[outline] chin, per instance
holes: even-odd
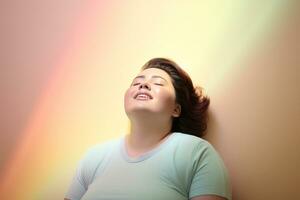
[[[144,114],[148,114],[148,115],[154,112],[149,109],[145,108],[135,108],[133,109],[127,110],[126,113],[128,115]]]

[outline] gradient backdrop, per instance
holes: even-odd
[[[88,147],[100,142],[123,135],[127,132],[129,124],[123,108],[123,94],[133,78],[145,62],[154,57],[165,57],[173,59],[190,74],[195,84],[202,86],[211,99],[210,118],[207,139],[213,143],[223,158],[229,170],[233,187],[234,200],[299,199],[300,169],[300,110],[299,29],[300,9],[298,1],[276,0],[178,1],[152,1],[132,0],[124,1],[32,0],[22,1],[0,1],[0,79],[1,98],[0,157],[0,199],[15,200],[45,200],[62,199],[67,189],[78,162]]]

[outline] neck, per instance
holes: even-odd
[[[142,119],[144,120],[131,120],[131,126],[130,133],[127,137],[127,141],[128,149],[132,151],[139,152],[144,152],[155,147],[156,146],[166,139],[170,132],[172,124],[172,121],[166,122],[159,120],[148,120]]]

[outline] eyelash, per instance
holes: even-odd
[[[153,83],[156,85],[163,86],[163,84],[157,83]],[[135,86],[141,83],[134,83],[133,86]]]

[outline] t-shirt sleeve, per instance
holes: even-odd
[[[97,146],[91,147],[79,162],[77,168],[73,177],[70,185],[65,195],[65,198],[73,200],[80,200],[82,197],[86,192],[90,183],[91,183],[93,179],[97,169],[103,160],[104,158],[105,153],[103,145],[99,145]]]
[[[198,144],[193,152],[194,156],[193,165],[192,167],[193,171],[193,176],[190,188],[189,195],[189,199],[196,196],[207,195],[215,195],[223,197],[229,200],[232,199],[230,182],[227,170],[221,158],[217,152],[210,143],[206,141],[203,141]]]
[[[83,196],[87,189],[87,185],[85,176],[83,175],[86,174],[82,171],[84,171],[83,165],[84,167],[84,160],[82,159],[79,163],[74,175],[72,179],[71,183],[67,192],[65,196],[65,198],[73,200],[80,200],[82,196]]]

